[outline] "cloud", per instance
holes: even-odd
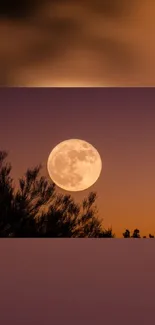
[[[153,0],[101,0],[92,1],[84,0],[56,0],[52,1],[46,0],[19,1],[15,0],[15,6],[3,4],[0,14],[0,31],[1,35],[0,48],[0,68],[1,72],[0,81],[0,85],[35,86],[84,86],[125,85],[155,85],[155,67],[154,58],[155,54],[154,37],[153,29],[155,28],[154,16],[155,4]]]

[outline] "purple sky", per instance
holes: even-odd
[[[1,264],[0,271],[0,288],[1,292],[0,299],[0,320],[1,324],[10,325],[53,325],[76,325],[83,324],[87,325],[102,324],[112,325],[114,324],[124,325],[138,324],[136,325],[149,324],[154,324],[155,320],[155,316],[154,309],[155,305],[154,300],[155,284],[154,277],[155,272],[154,247],[154,241],[148,239],[138,240],[134,239],[94,240],[74,240],[70,239],[48,240],[35,240],[31,239],[13,240],[1,240],[0,251]]]
[[[103,162],[102,174],[96,184],[87,190],[79,194],[73,193],[75,199],[83,199],[91,190],[97,191],[98,197],[97,203],[99,210],[100,217],[104,219],[105,228],[112,225],[115,233],[120,237],[126,227],[132,230],[138,226],[144,235],[155,232],[155,202],[154,198],[155,178],[155,133],[154,129],[155,113],[155,88],[76,88],[8,88],[0,88],[0,102],[1,112],[0,127],[1,131],[0,148],[9,151],[9,158],[13,167],[12,174],[16,180],[23,175],[28,167],[33,167],[40,163],[44,164],[42,172],[47,176],[46,165],[49,153],[57,143],[70,138],[79,138],[87,141],[94,145],[99,152]]]

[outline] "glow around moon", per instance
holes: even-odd
[[[55,184],[61,188],[68,191],[81,191],[87,189],[95,183],[99,177],[102,169],[102,163],[101,158],[97,150],[89,143],[85,141],[77,139],[69,139],[58,144],[52,151],[49,156],[47,164],[48,174],[49,172],[50,177]]]

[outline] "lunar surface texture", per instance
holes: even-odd
[[[58,144],[51,152],[48,159],[47,163],[47,167],[49,175],[52,180],[56,185],[65,190],[70,191],[81,191],[86,189],[93,185],[98,179],[100,175],[102,168],[102,163],[101,158],[97,150],[89,143],[85,141],[77,139],[69,139]]]

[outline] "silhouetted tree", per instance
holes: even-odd
[[[140,238],[140,233],[139,229],[136,228],[133,232],[132,236],[130,237],[135,238]]]
[[[82,205],[76,204],[73,200],[70,195],[58,195],[55,201],[49,208],[47,213],[42,215],[38,220],[39,230],[40,235],[44,237],[72,237],[76,238],[90,237],[94,238],[95,237],[106,237],[111,238],[114,236],[111,229],[109,230],[104,230],[102,227],[102,222],[98,219],[96,206],[94,206],[95,201],[96,197],[96,193],[92,192],[88,196],[88,198],[83,200]]]
[[[127,228],[123,234],[123,237],[126,238],[130,238],[130,232]]]
[[[154,238],[154,235],[149,234],[149,238]]]
[[[23,178],[19,179],[19,188],[14,197],[14,203],[16,214],[16,223],[14,226],[14,230],[15,236],[34,236],[38,234],[38,226],[37,219],[45,209],[48,204],[54,200],[55,196],[55,183],[49,184],[48,181],[42,176],[40,177],[41,166],[38,166],[33,169],[28,169]]]
[[[18,237],[101,237],[106,237],[110,238],[114,237],[112,229],[104,230],[102,224],[98,217],[98,212],[95,203],[96,197],[96,193],[92,192],[83,200],[82,204],[77,204],[70,195],[63,195],[56,192],[54,183],[49,183],[46,178],[40,175],[41,166],[38,166],[33,169],[28,169],[23,178],[19,179],[19,188],[16,192],[12,185],[12,179],[10,178],[11,166],[10,164],[4,164],[8,153],[2,152],[0,154],[0,209],[1,213],[0,218],[0,236],[9,237],[7,236]]]
[[[10,176],[11,166],[10,164],[4,162],[7,156],[7,154],[5,151],[1,151],[0,154],[0,232],[1,236],[4,236],[9,235],[10,231],[10,226],[11,216],[13,212],[13,191],[12,180]]]
[[[102,231],[100,236],[98,237],[103,238],[115,238],[115,234],[113,233],[112,228],[108,228],[107,230],[105,229]]]

